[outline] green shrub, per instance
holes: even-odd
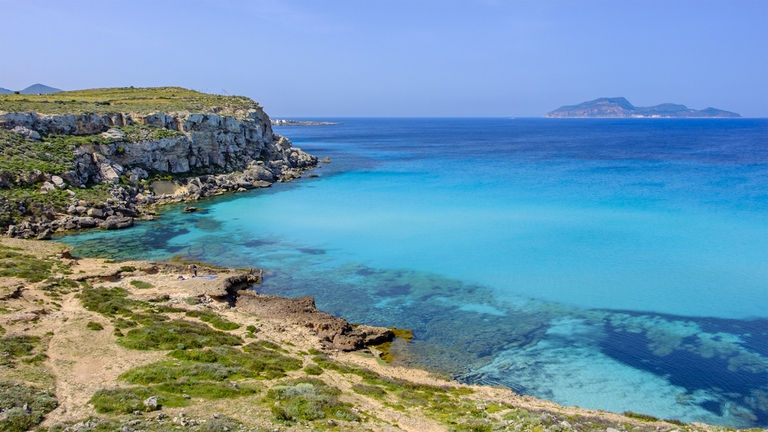
[[[247,372],[244,368],[237,366],[230,367],[214,363],[176,362],[178,361],[163,361],[134,368],[122,374],[119,378],[133,384],[157,384],[177,381],[182,379],[207,380],[219,381],[230,378],[234,376],[247,376]]]
[[[0,431],[23,431],[32,429],[40,423],[43,419],[44,415],[56,408],[58,405],[58,401],[52,393],[23,385],[9,382],[0,382],[0,408],[7,416],[2,420],[0,420]],[[23,408],[24,404],[29,408],[26,412]]]
[[[660,419],[656,417],[649,415],[637,413],[630,411],[626,411],[622,413],[624,416],[639,420],[646,422],[655,422],[660,421]]]
[[[34,348],[40,343],[40,338],[36,336],[18,335],[13,335],[1,338],[0,339],[0,365],[9,367],[13,367],[15,359],[31,355]]]
[[[151,323],[143,327],[130,330],[118,343],[128,348],[143,350],[162,350],[200,348],[208,346],[225,346],[242,344],[242,338],[212,329],[204,324],[182,320],[174,320],[172,321]]]
[[[169,393],[180,394],[186,394],[192,397],[197,397],[209,400],[227,398],[232,398],[246,396],[258,393],[261,389],[254,384],[246,383],[237,384],[231,383],[205,381],[187,380],[183,382],[168,382],[152,387]]]
[[[48,278],[52,268],[56,261],[43,259],[34,256],[16,252],[10,248],[0,246],[0,276],[21,278],[33,283],[42,281]]]
[[[320,375],[324,372],[323,371],[320,367],[311,364],[304,367],[304,372],[308,375]]]
[[[149,411],[161,409],[162,406],[175,407],[186,406],[188,403],[186,399],[181,396],[165,393],[149,387],[129,387],[131,388],[104,389],[97,391],[89,401],[98,413],[111,413],[130,414],[136,411]],[[153,408],[145,406],[143,402],[151,396],[156,396],[158,400],[158,406]]]
[[[91,321],[90,321],[86,324],[86,328],[90,330],[96,331],[100,331],[104,329],[103,325],[99,323]]]
[[[382,398],[386,396],[387,392],[379,386],[374,386],[362,384],[356,384],[352,386],[352,390],[356,393],[367,396],[378,398]]]
[[[133,309],[140,307],[149,307],[147,303],[127,298],[130,293],[122,288],[116,287],[111,289],[103,288],[96,288],[84,289],[78,294],[82,305],[87,309],[91,311],[96,312],[108,317],[113,317],[120,314],[129,314],[133,312]]]
[[[148,282],[136,280],[130,281],[130,285],[135,287],[138,289],[147,289],[152,288],[155,286],[154,285]]]
[[[359,420],[358,416],[350,410],[350,406],[339,401],[337,396],[341,393],[337,388],[329,386],[324,382],[315,378],[301,378],[295,380],[291,380],[272,387],[267,393],[265,401],[272,405],[272,413],[277,420],[286,421],[304,420],[309,421],[327,418],[335,418],[353,421]]]
[[[121,272],[133,272],[137,270],[136,267],[130,266],[121,266],[120,268]]]
[[[196,297],[188,297],[184,299],[185,303],[189,305],[196,305],[200,304],[200,298]]]
[[[206,310],[197,310],[193,311],[188,311],[185,316],[199,318],[201,321],[209,323],[219,330],[234,330],[241,327],[239,324],[229,321],[223,318],[219,315],[212,311]]]

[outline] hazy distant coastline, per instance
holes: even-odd
[[[297,120],[277,119],[272,119],[270,123],[274,126],[318,126],[337,125],[340,123],[331,122],[319,121],[301,121]]]
[[[680,104],[666,103],[649,107],[636,107],[623,97],[602,98],[570,106],[563,106],[546,114],[546,118],[740,118],[740,114],[710,107],[702,110],[695,110]]]

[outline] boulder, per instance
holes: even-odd
[[[98,223],[98,227],[102,229],[110,230],[115,229],[122,229],[133,226],[134,221],[132,217],[109,216],[108,218],[103,221]]]
[[[20,135],[24,137],[28,140],[34,141],[38,141],[41,139],[41,135],[36,131],[23,126],[15,126],[11,131]]]
[[[101,133],[101,136],[106,139],[114,142],[119,141],[124,141],[125,139],[125,133],[118,129],[112,128],[111,128],[105,132]]]

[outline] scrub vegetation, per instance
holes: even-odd
[[[126,266],[111,261],[80,259],[77,263],[50,258],[51,253],[36,253],[0,242],[2,269],[19,268],[34,255],[47,264],[31,273],[17,271],[10,276],[26,287],[20,297],[6,296],[0,303],[5,318],[33,307],[60,311],[44,318],[18,322],[7,318],[0,331],[0,431],[111,431],[115,430],[152,431],[189,430],[196,431],[403,430],[571,432],[575,431],[663,432],[725,429],[666,421],[638,413],[613,414],[562,407],[530,398],[522,398],[500,388],[465,386],[418,371],[398,372],[369,353],[346,354],[324,350],[315,335],[284,320],[253,316],[189,293],[169,290],[166,281],[178,281],[176,272],[161,270],[155,276],[125,271],[119,279],[105,281],[97,271],[109,276]],[[95,374],[73,375],[78,370],[93,370],[94,364],[108,364],[110,368],[97,369],[113,376],[108,380],[88,380]],[[67,342],[79,338],[86,348],[66,350]],[[91,273],[74,280],[87,265]],[[409,332],[398,330],[399,337],[411,339]]]
[[[7,112],[36,112],[44,114],[106,114],[118,112],[129,112],[143,114],[149,114],[158,112],[206,111],[214,107],[228,107],[234,110],[251,108],[258,105],[248,97],[215,95],[203,93],[178,87],[166,87],[144,88],[124,87],[61,92],[53,94],[29,95],[0,95],[0,109]]]

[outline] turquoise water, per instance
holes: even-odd
[[[268,277],[261,291],[289,296],[314,295],[320,308],[357,322],[411,328],[416,336],[412,344],[394,344],[399,362],[437,370],[465,381],[501,385],[564,404],[742,427],[768,424],[768,120],[672,120],[668,121],[503,119],[343,119],[338,126],[277,128],[300,148],[333,161],[314,171],[321,177],[203,202],[201,213],[185,214],[170,206],[160,219],[121,232],[93,232],[60,239],[77,247],[75,253],[164,260],[175,256],[237,267],[265,267]]]

